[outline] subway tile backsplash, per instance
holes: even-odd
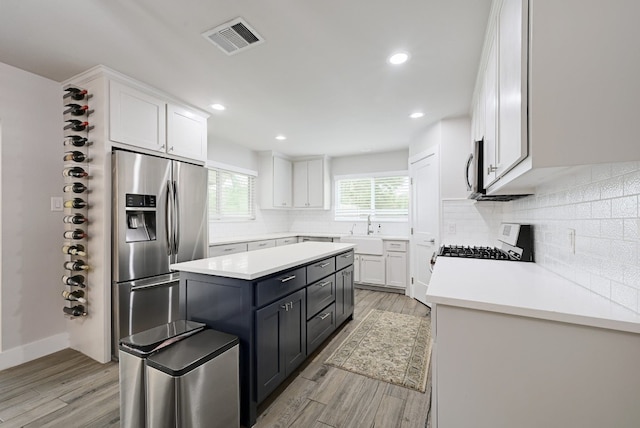
[[[443,201],[443,222],[442,243],[494,245],[498,225],[503,221],[534,224],[536,262],[556,273],[600,295],[640,314],[640,221],[639,217],[640,193],[640,162],[620,163],[585,166],[574,169],[571,173],[538,188],[535,195],[506,203],[491,203],[467,201]],[[575,230],[575,253],[571,248],[569,234],[570,230]]]

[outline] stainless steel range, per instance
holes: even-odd
[[[497,240],[497,246],[493,247],[483,246],[472,246],[442,245],[437,256],[468,258],[500,260],[506,260],[530,262],[534,262],[533,235],[532,225],[526,225],[511,223],[503,223],[500,227]]]

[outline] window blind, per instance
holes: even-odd
[[[335,219],[358,220],[365,218],[369,215],[378,220],[407,220],[409,204],[409,176],[382,176],[378,177],[348,178],[336,180]]]
[[[255,177],[245,174],[219,169],[209,169],[209,176],[208,184],[209,192],[209,220],[237,219],[255,219]]]

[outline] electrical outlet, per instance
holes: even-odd
[[[456,223],[448,223],[448,234],[451,235],[455,235],[456,233]]]
[[[50,210],[55,212],[58,211],[63,211],[63,198],[61,197],[51,197],[50,200],[51,205],[51,209]]]
[[[571,254],[575,254],[576,237],[575,233],[575,229],[568,228],[567,238],[567,242],[569,250]]]

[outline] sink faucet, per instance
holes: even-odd
[[[373,232],[371,222],[371,215],[368,215],[367,218],[367,235],[373,234]]]
[[[353,235],[354,228],[356,227],[356,223],[355,222],[352,226],[351,231],[350,229],[350,234]]]

